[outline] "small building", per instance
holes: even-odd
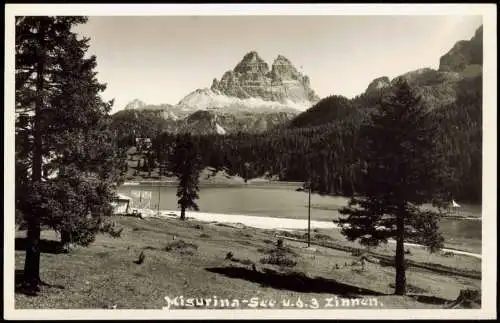
[[[131,198],[125,195],[121,194],[117,194],[117,198],[112,202],[112,206],[114,207],[113,214],[118,215],[125,215],[129,213],[129,210]]]

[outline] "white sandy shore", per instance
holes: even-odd
[[[186,211],[186,218],[194,219],[205,222],[215,222],[232,224],[236,227],[241,227],[246,226],[263,229],[294,230],[300,230],[307,229],[308,225],[307,220],[303,219],[279,218],[273,217],[253,216],[233,214],[224,214]],[[176,210],[160,210],[160,212],[148,209],[135,209],[145,217],[176,217],[180,216],[180,211]],[[331,221],[319,221],[311,220],[311,230],[316,229],[338,229],[337,225]],[[460,250],[444,248],[441,251],[473,257],[480,259],[482,258],[481,254],[472,253]],[[405,246],[424,247],[422,245],[411,243],[405,243]],[[395,243],[395,240],[389,240],[390,243]]]
[[[232,185],[236,184],[240,185],[244,184],[248,185],[253,184],[263,184],[276,185],[293,186],[297,186],[303,185],[303,182],[281,181],[271,180],[264,178],[259,178],[249,179],[246,184],[243,179],[234,177],[229,178],[221,177],[217,178],[213,177],[205,178],[200,181],[201,184],[223,184]],[[177,179],[167,179],[157,180],[143,179],[130,181],[125,181],[121,186],[127,186],[152,185],[159,185],[177,183]]]

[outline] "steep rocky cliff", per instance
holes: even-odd
[[[386,76],[379,77],[370,82],[365,92],[353,99],[349,100],[340,96],[333,95],[322,99],[310,109],[300,114],[288,124],[292,127],[306,127],[328,123],[334,120],[345,118],[349,115],[348,111],[357,107],[364,107],[363,111],[369,111],[375,106],[380,96],[386,91],[390,91],[395,82],[400,78],[406,79],[421,96],[424,102],[431,109],[446,107],[451,103],[455,102],[459,96],[468,96],[467,88],[482,88],[482,78],[483,36],[481,25],[470,40],[459,41],[445,54],[440,59],[439,69],[423,68],[405,73],[392,79]]]
[[[386,76],[377,78],[369,84],[364,94],[369,95],[380,90],[386,89],[391,87],[397,79],[404,78],[409,82],[428,104],[429,108],[433,108],[446,105],[456,100],[459,89],[459,85],[462,80],[476,78],[482,76],[483,39],[482,27],[481,25],[470,40],[465,40],[457,42],[449,51],[440,58],[439,69],[423,68],[405,73],[391,80]]]
[[[267,101],[275,101],[284,104],[290,103],[301,104],[308,107],[312,103],[318,102],[319,98],[310,87],[310,81],[308,77],[301,74],[286,57],[279,55],[274,61],[270,70],[267,63],[259,56],[257,52],[253,51],[244,56],[234,69],[223,74],[221,80],[214,79],[212,83],[211,89],[225,95],[235,97],[242,99],[257,98]]]
[[[477,30],[474,36],[469,40],[460,41],[455,44],[452,49],[440,58],[439,71],[448,72],[463,72],[472,65],[482,66],[483,60],[483,28],[481,25]]]

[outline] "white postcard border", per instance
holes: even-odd
[[[5,86],[4,109],[4,304],[4,319],[129,319],[232,318],[236,319],[257,318],[277,318],[386,319],[424,318],[459,319],[477,319],[496,318],[496,269],[497,261],[496,238],[497,140],[497,109],[496,84],[497,74],[496,63],[497,59],[496,4],[320,4],[272,4],[268,5],[246,4],[155,4],[5,4],[5,67],[4,82]],[[483,68],[483,165],[482,248],[483,252],[482,265],[482,308],[477,310],[411,310],[407,309],[323,310],[170,310],[18,310],[14,309],[14,270],[15,266],[14,249],[15,222],[14,217],[14,101],[14,19],[15,15],[75,15],[98,16],[127,15],[139,16],[150,15],[213,15],[217,16],[230,15],[479,15],[483,16],[484,53]]]

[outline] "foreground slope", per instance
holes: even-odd
[[[160,309],[167,305],[165,297],[172,299],[181,295],[185,298],[222,298],[243,300],[258,296],[260,300],[277,300],[277,308],[283,308],[281,301],[289,300],[295,303],[300,298],[302,303],[312,304],[315,298],[324,308],[326,298],[359,298],[352,306],[331,308],[367,308],[359,303],[360,299],[372,300],[372,308],[444,308],[453,301],[464,288],[480,288],[480,281],[466,278],[410,269],[408,275],[409,295],[404,297],[391,295],[393,291],[394,268],[368,262],[364,271],[356,264],[358,257],[348,252],[327,248],[317,247],[313,250],[304,249],[302,243],[285,242],[286,258],[297,262],[295,267],[286,267],[262,263],[261,259],[266,258],[275,247],[276,240],[274,231],[246,228],[241,229],[219,224],[201,223],[190,220],[184,222],[177,219],[141,219],[129,217],[117,217],[113,220],[124,229],[119,239],[98,234],[96,242],[88,248],[77,249],[68,254],[56,254],[49,241],[56,238],[52,231],[43,232],[42,269],[41,274],[44,280],[57,285],[63,285],[64,289],[45,287],[40,297],[31,297],[16,293],[15,308],[48,308],[95,309],[104,308],[131,309]],[[21,274],[23,261],[22,240],[24,232],[17,232],[16,274]],[[142,264],[134,264],[142,250],[146,257]],[[314,239],[325,239],[325,235],[317,232]],[[457,260],[456,266],[468,266],[465,262]]]

